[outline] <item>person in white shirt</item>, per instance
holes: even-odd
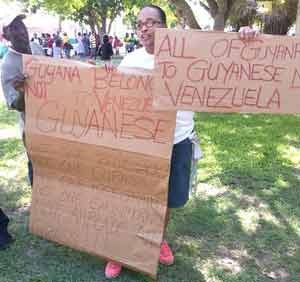
[[[192,152],[192,142],[190,138],[193,134],[194,125],[193,112],[185,111],[177,111],[176,124],[174,139],[174,143],[171,160],[171,168],[169,181],[168,202],[168,210],[166,228],[170,213],[170,209],[182,207],[188,201],[189,193]],[[163,27],[167,26],[165,13],[160,7],[153,5],[147,5],[139,13],[137,25],[137,34],[141,43],[144,47],[130,53],[124,58],[119,67],[121,71],[123,67],[154,69],[154,34],[155,28]],[[165,239],[161,244],[160,259],[160,263],[167,265],[173,264],[174,260],[173,253]],[[118,276],[123,268],[120,264],[110,260],[106,265],[105,274],[107,278],[113,278]]]
[[[193,112],[185,111],[178,111],[177,114],[173,148],[172,152],[170,178],[169,179],[168,211],[165,230],[167,226],[170,214],[170,209],[181,207],[188,201],[191,164],[192,156],[192,140],[194,136],[193,128],[194,130]],[[121,63],[119,69],[131,67],[138,68],[154,69],[154,36],[155,28],[163,28],[167,26],[165,13],[160,7],[153,5],[146,5],[141,10],[138,16],[137,27],[137,34],[141,43],[144,47],[133,52],[127,55]],[[174,258],[172,251],[167,242],[164,239],[161,245],[160,257],[159,259],[160,263],[167,265],[173,264]],[[122,267],[119,263],[113,261],[109,261],[106,266],[104,275],[108,278],[115,278],[121,273]],[[249,27],[242,27],[239,32],[239,37],[243,40],[252,40],[259,35],[257,32]]]

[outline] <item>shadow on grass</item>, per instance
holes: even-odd
[[[192,199],[185,208],[174,211],[168,234],[169,240],[175,251],[175,265],[168,267],[161,266],[159,272],[159,282],[206,282],[210,281],[233,282],[266,282],[275,281],[296,282],[300,281],[299,219],[300,215],[300,180],[299,161],[300,136],[299,117],[256,115],[228,115],[200,114],[196,125],[206,156],[200,163],[200,185],[204,182],[222,189],[213,195],[200,189],[198,196]],[[107,281],[103,274],[104,260],[63,247],[28,234],[26,227],[28,219],[28,213],[12,213],[12,232],[17,238],[15,245],[4,253],[0,266],[0,274],[4,268],[10,268],[10,273],[4,273],[4,281],[43,281],[70,282]],[[19,182],[6,180],[5,189],[0,190],[0,204],[7,207],[6,200],[18,201],[24,196],[23,192],[17,193],[18,183],[24,183],[24,175]],[[114,281],[146,282],[150,281],[148,277],[125,269],[121,276]],[[6,146],[4,151],[0,150],[1,159],[9,160],[18,158],[18,144],[9,145],[7,140],[1,145]],[[11,191],[6,187],[16,187]]]
[[[15,243],[8,249],[1,253],[1,260],[0,269],[2,281],[15,282],[13,281],[31,282],[35,281],[46,282],[101,282],[110,281],[105,278],[104,273],[105,261],[99,258],[43,239],[29,233],[27,228],[29,219],[28,211],[15,212],[10,213],[11,221],[9,229],[12,234],[16,239]],[[168,281],[178,281],[182,282],[195,281],[206,281],[199,278],[199,275],[192,271],[191,266],[186,260],[181,259],[178,265],[184,267],[185,271],[190,271],[187,275],[180,270],[180,274],[171,267],[169,268],[161,267],[159,273],[159,281],[167,282]],[[130,270],[124,269],[119,277],[113,280],[117,282],[148,282],[152,281],[149,277]],[[191,280],[185,278],[195,277]]]
[[[299,270],[300,256],[299,251],[300,239],[299,235],[300,201],[300,170],[296,167],[300,160],[295,153],[300,147],[300,118],[295,116],[289,116],[218,114],[198,114],[196,128],[201,139],[206,158],[202,160],[199,170],[200,182],[209,182],[213,186],[226,187],[226,192],[219,195],[207,196],[201,196],[201,189],[198,197],[194,198],[185,209],[176,212],[170,229],[173,239],[181,237],[183,241],[178,243],[183,249],[187,248],[185,242],[194,242],[199,255],[199,264],[212,262],[209,267],[211,274],[206,274],[225,281],[270,281],[274,279],[278,281],[299,281]],[[196,261],[198,256],[192,255]]]

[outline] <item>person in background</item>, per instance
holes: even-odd
[[[129,48],[128,52],[133,52],[135,49],[137,42],[136,38],[135,37],[134,33],[131,33],[129,40]]]
[[[82,41],[84,46],[84,51],[85,49],[84,53],[84,56],[89,56],[89,48],[90,44],[89,37],[85,32],[83,35]]]
[[[64,43],[63,48],[65,56],[65,57],[69,59],[70,57],[71,59],[71,51],[73,48],[72,44],[69,43],[69,40],[68,42]]]
[[[64,32],[63,35],[62,42],[63,40],[63,45],[62,45],[64,57],[69,58],[70,58],[70,53],[73,48],[73,47],[69,42],[69,38],[66,32]]]
[[[53,40],[53,39],[49,33],[47,35],[47,54],[45,55],[52,57],[52,52],[53,54],[52,50],[54,41]]]
[[[96,59],[97,54],[96,50],[97,52],[96,37],[95,32],[92,32],[89,39],[90,41],[90,50],[91,50],[90,54],[90,58]]]
[[[56,37],[56,38],[53,44],[53,58],[62,58],[63,56],[63,42],[61,38],[60,37]]]
[[[108,35],[104,35],[103,38],[103,43],[100,48],[99,50],[99,54],[101,58],[102,61],[104,61],[106,66],[109,67],[110,67],[111,63],[111,58],[113,54],[113,50],[112,45],[109,40],[109,36]]]
[[[47,34],[43,33],[42,34],[42,47],[44,51],[44,54],[47,55],[48,43],[48,39]]]
[[[124,39],[123,40],[125,44],[125,49],[127,53],[129,53],[130,45],[129,39],[130,41],[129,33],[126,33]]]
[[[78,41],[77,50],[77,55],[79,56],[80,60],[82,60],[85,54],[85,48],[83,40],[83,38],[80,32],[77,35],[77,43]]]
[[[39,34],[35,33],[34,32],[32,40],[30,40],[40,45],[42,45],[42,39],[38,37],[38,35]]]
[[[63,39],[63,44],[67,43],[69,40],[69,38],[66,32],[63,33],[62,41]]]
[[[30,43],[30,47],[32,52],[36,55],[44,56],[45,54],[45,52],[42,46],[34,41],[32,40]]]
[[[115,55],[118,56],[120,55],[119,48],[123,46],[121,45],[123,45],[121,41],[118,37],[118,36],[115,35],[113,42],[113,48],[115,51]]]
[[[0,250],[4,250],[5,249],[14,241],[12,236],[11,235],[8,231],[8,227],[9,219],[0,207]]]

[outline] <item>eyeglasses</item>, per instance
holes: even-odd
[[[142,22],[140,21],[136,23],[136,28],[137,30],[141,30],[143,27],[144,26],[148,27],[146,28],[151,28],[156,24],[161,24],[161,21],[159,21],[152,19],[148,19],[144,22]]]

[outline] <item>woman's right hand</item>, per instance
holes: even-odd
[[[248,26],[245,26],[240,28],[238,34],[239,32],[239,38],[242,40],[249,41],[257,39],[257,38],[260,34],[259,31],[255,30]]]

